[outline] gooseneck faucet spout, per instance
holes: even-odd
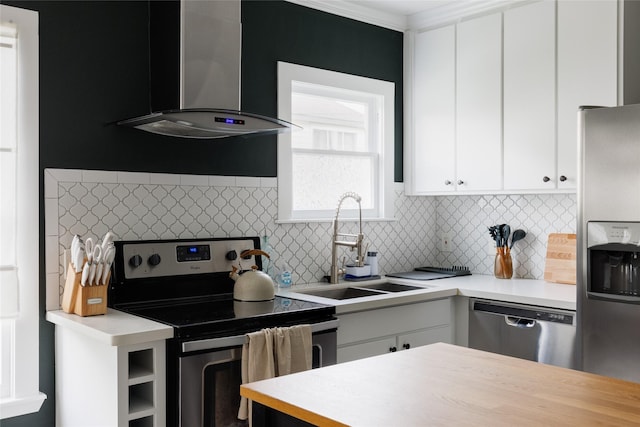
[[[343,246],[350,247],[352,252],[354,248],[357,249],[357,266],[364,266],[364,258],[362,250],[362,245],[364,237],[362,230],[362,222],[361,197],[357,194],[353,192],[347,192],[341,196],[339,200],[335,218],[333,224],[332,251],[332,259],[330,281],[333,284],[338,283],[339,275],[344,274],[344,269],[338,265],[338,246]],[[359,234],[347,234],[338,232],[338,219],[342,202],[348,198],[352,198],[358,203],[359,215]],[[355,238],[355,241],[345,240],[339,240],[345,238]]]

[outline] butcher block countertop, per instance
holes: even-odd
[[[241,386],[241,394],[265,406],[317,425],[328,426],[380,426],[385,425],[420,426],[433,425],[452,426],[570,426],[595,425],[640,426],[640,384],[446,344],[439,343],[252,383]]]

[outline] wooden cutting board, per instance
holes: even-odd
[[[544,276],[544,281],[567,284],[576,284],[576,255],[577,247],[576,234],[567,234],[553,233],[549,235],[547,247]]]

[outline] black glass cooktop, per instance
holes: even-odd
[[[124,304],[115,308],[132,314],[173,326],[177,337],[213,336],[224,335],[230,332],[237,333],[242,333],[263,328],[277,326],[284,326],[306,322],[316,322],[332,316],[335,312],[335,307],[327,305],[276,296],[274,300],[257,302],[247,302],[235,301],[230,298],[211,297],[132,304]]]
[[[217,238],[131,241],[114,241],[116,252],[108,297],[109,307],[172,326],[174,330],[174,337],[181,340],[190,340],[238,335],[266,328],[323,322],[334,318],[335,307],[327,305],[280,297],[265,302],[242,302],[233,300],[234,281],[229,276],[233,268],[246,268],[250,259],[260,270],[262,257],[239,258],[246,249],[260,249],[260,241],[258,237]]]

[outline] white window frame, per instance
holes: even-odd
[[[2,359],[1,363],[10,363],[10,378],[3,378],[3,382],[9,379],[8,395],[0,397],[0,419],[9,418],[39,411],[46,397],[39,389],[39,208],[39,61],[38,38],[38,12],[4,5],[0,5],[0,19],[15,24],[18,32],[18,83],[17,134],[18,141],[17,154],[17,236],[16,252],[19,289],[19,314],[17,318],[0,320],[3,332],[1,336],[3,346],[10,345],[10,360]]]
[[[292,121],[291,101],[294,82],[310,84],[375,95],[380,98],[383,112],[380,117],[381,139],[380,160],[376,166],[378,174],[378,206],[370,212],[363,212],[363,220],[393,220],[395,199],[394,182],[394,110],[395,83],[326,70],[278,61],[278,117],[288,121]],[[331,221],[336,211],[315,211],[304,214],[294,211],[292,196],[293,192],[292,179],[292,132],[278,134],[278,216],[277,223]],[[357,210],[343,210],[345,217],[357,218]],[[341,194],[336,194],[336,205]]]

